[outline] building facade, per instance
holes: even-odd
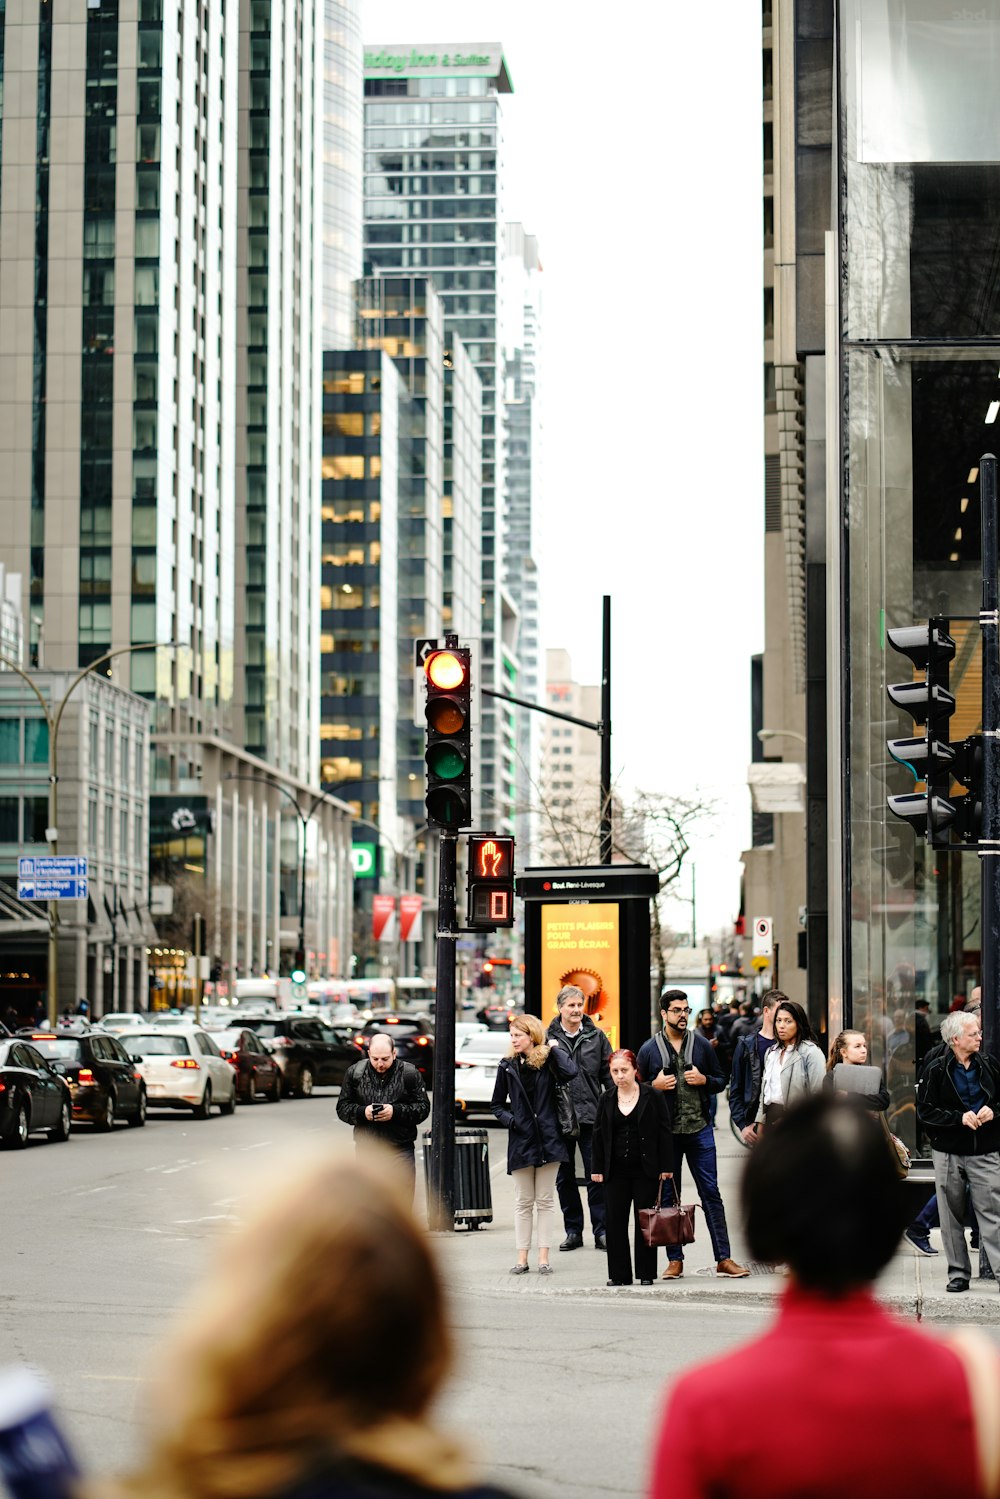
[[[363,64],[360,0],[324,0],[323,47],[323,94],[322,349],[346,349],[350,347],[354,312],[353,284],[362,273]]]
[[[502,158],[502,100],[512,84],[498,44],[430,45],[410,47],[370,45],[365,48],[365,266],[374,275],[427,273],[443,304],[446,341],[459,337],[482,383],[482,479],[480,611],[478,629],[482,685],[498,689],[516,673],[516,610],[504,588],[504,478],[499,388],[502,384],[500,350],[503,235]],[[491,698],[483,700],[479,739],[483,817],[499,830],[512,827],[515,736],[513,719]]]

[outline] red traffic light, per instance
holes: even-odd
[[[465,684],[467,673],[467,667],[457,654],[448,650],[443,650],[432,653],[426,660],[425,669],[428,680],[433,686],[442,691],[451,691]]]

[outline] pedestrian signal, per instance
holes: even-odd
[[[513,926],[514,916],[513,902],[514,890],[514,839],[490,834],[472,834],[469,839],[468,894],[467,916],[469,927],[479,930],[490,930]]]

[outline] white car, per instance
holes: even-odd
[[[100,1029],[108,1031],[117,1036],[124,1031],[133,1030],[137,1027],[146,1025],[150,1022],[145,1016],[134,1012],[112,1012],[103,1016],[93,1024]]]
[[[145,1082],[149,1107],[188,1108],[197,1119],[207,1119],[214,1103],[222,1114],[233,1114],[237,1099],[237,1080],[235,1070],[223,1057],[214,1039],[203,1029],[190,1025],[159,1029],[148,1028],[122,1033],[120,1039]]]
[[[488,1028],[480,1022],[457,1021],[455,1025],[455,1038],[456,1052],[460,1049],[466,1039],[470,1036],[488,1034]]]
[[[510,1052],[510,1041],[507,1032],[491,1032],[484,1028],[482,1032],[466,1036],[456,1051],[455,1080],[456,1111],[464,1115],[490,1112],[499,1061]]]

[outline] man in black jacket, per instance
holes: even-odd
[[[980,1235],[995,1277],[1000,1275],[1000,1063],[981,1052],[982,1034],[979,1016],[961,1011],[947,1015],[941,1024],[941,1039],[946,1049],[929,1057],[917,1087],[917,1113],[930,1141],[943,1243],[948,1259],[948,1292],[968,1292],[972,1269],[964,1229],[967,1187],[978,1222]]]
[[[752,1145],[757,1137],[757,1119],[763,1075],[763,1067],[765,1054],[775,1043],[774,1022],[777,1006],[788,997],[781,991],[775,989],[766,992],[761,999],[762,1011],[761,1020],[750,1032],[739,1037],[735,1044],[733,1055],[729,1096],[731,1120],[740,1131],[745,1144]]]
[[[337,1105],[337,1114],[342,1121],[353,1126],[356,1144],[360,1147],[369,1139],[380,1139],[397,1151],[408,1166],[415,1182],[415,1144],[418,1126],[429,1116],[430,1105],[422,1077],[415,1066],[398,1060],[391,1036],[378,1033],[371,1036],[367,1057],[354,1064],[345,1075]]]
[[[708,1096],[723,1091],[725,1081],[709,1041],[689,1028],[690,1006],[686,993],[679,989],[665,989],[660,1000],[664,1030],[642,1045],[637,1057],[639,1078],[665,1094],[672,1125],[674,1145],[674,1185],[680,1194],[682,1162],[686,1157],[697,1187],[716,1258],[716,1274],[730,1278],[745,1278],[749,1272],[732,1259],[725,1211],[718,1185],[717,1155],[713,1131],[708,1119]],[[683,1273],[683,1250],[678,1246],[668,1250],[668,1264],[662,1279],[679,1278]]]
[[[578,1143],[587,1185],[588,1204],[595,1248],[606,1250],[606,1221],[604,1187],[591,1181],[593,1127],[601,1094],[610,1084],[609,1060],[612,1048],[607,1035],[584,1013],[586,1001],[581,988],[568,984],[559,991],[556,1001],[560,1013],[549,1026],[548,1033],[576,1063],[577,1075],[569,1084],[580,1132],[578,1141],[566,1139],[569,1161],[560,1165],[556,1185],[567,1238],[559,1246],[562,1251],[575,1250],[583,1245],[584,1211],[576,1175],[576,1147]]]

